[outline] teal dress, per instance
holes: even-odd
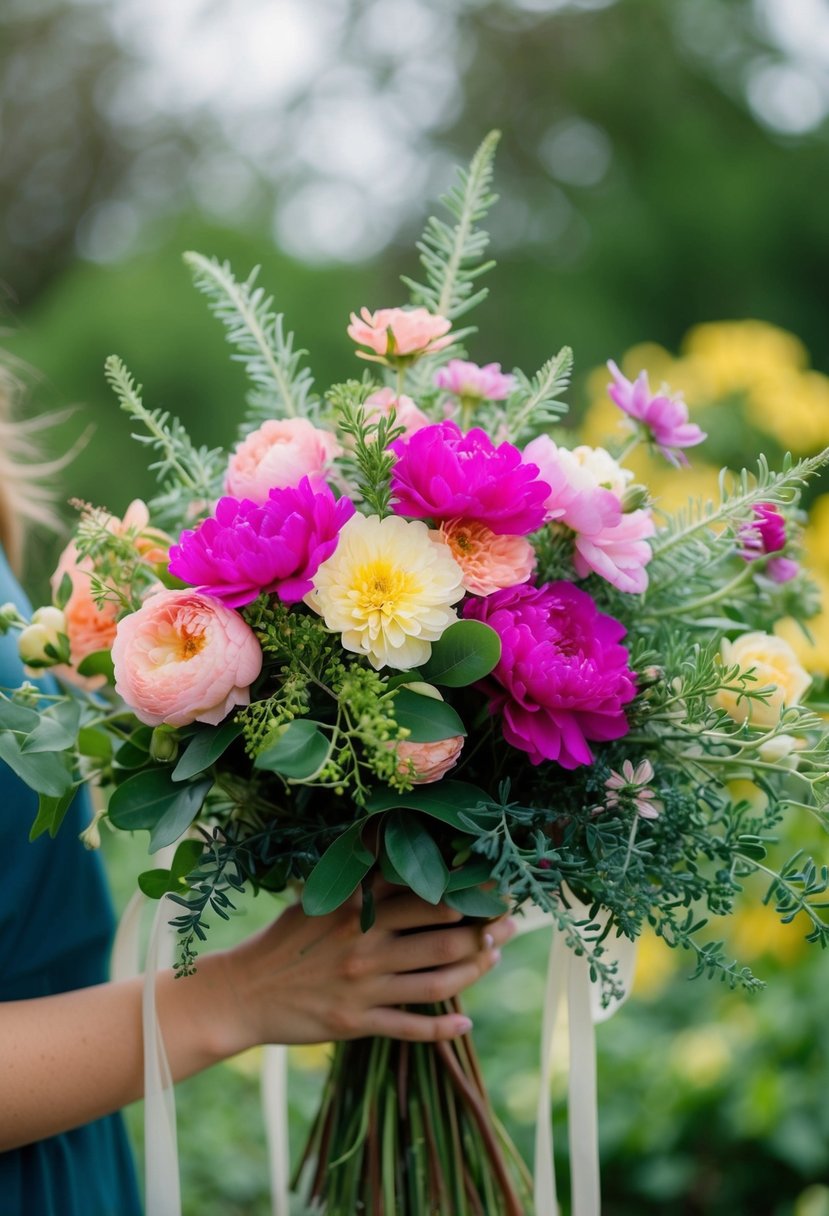
[[[45,835],[30,843],[27,836],[36,813],[37,797],[0,761],[0,1001],[42,997],[106,982],[115,920],[99,857],[84,849],[77,836],[91,818],[87,797],[77,797],[54,841]],[[121,1116],[115,1114],[38,1142],[0,1154],[0,1213],[4,1216],[139,1216],[141,1208],[131,1154]],[[0,688],[15,688],[25,677],[16,651],[16,634],[0,637]],[[29,608],[0,548],[0,603],[14,601],[23,612]]]

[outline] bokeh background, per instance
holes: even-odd
[[[642,466],[666,506],[714,490],[719,466],[816,451],[829,443],[829,122],[829,0],[174,0],[5,0],[0,10],[0,263],[3,346],[29,383],[29,409],[77,408],[50,440],[63,451],[92,424],[95,432],[64,478],[67,492],[118,511],[151,487],[142,456],[102,379],[103,358],[118,352],[145,386],[146,400],[179,414],[202,443],[230,443],[243,387],[214,321],[190,285],[179,254],[189,248],[229,258],[240,275],[257,264],[323,385],[356,372],[345,326],[351,308],[401,303],[398,275],[414,269],[413,243],[435,199],[491,127],[502,129],[492,247],[499,264],[469,346],[472,357],[533,370],[566,341],[577,351],[572,411],[597,443],[609,428],[602,364],[609,356],[681,388],[710,438],[687,473]],[[753,999],[688,977],[688,962],[644,940],[635,997],[600,1033],[600,1098],[605,1207],[608,1216],[829,1216],[829,967],[803,943],[797,924],[781,930],[764,912],[751,912],[722,931],[770,985]],[[180,1087],[179,1108],[186,1212],[201,1216],[263,1216],[269,1210],[255,1052]],[[530,1151],[545,942],[527,937],[469,999],[496,1104],[521,1146]],[[818,581],[829,593],[829,482],[808,493],[807,550]],[[297,1146],[318,1090],[325,1050],[295,1052],[290,1090]],[[145,863],[143,841],[107,840],[107,857],[120,903]],[[779,625],[818,677],[829,675],[829,621],[819,616],[809,645],[786,621]],[[43,592],[54,549],[33,544],[26,578],[35,597]],[[231,929],[244,932],[274,911],[259,899]],[[563,1144],[563,1057],[555,1077],[558,1144]],[[140,1106],[129,1117],[140,1143]]]

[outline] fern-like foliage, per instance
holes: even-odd
[[[180,523],[182,512],[190,505],[202,503],[206,506],[212,503],[221,491],[226,459],[223,450],[195,446],[183,424],[166,411],[148,409],[142,401],[142,387],[136,383],[121,359],[114,355],[107,358],[105,365],[106,379],[118,397],[121,408],[143,429],[131,434],[140,443],[157,451],[160,456],[149,467],[154,471],[162,491],[150,504],[154,523],[163,526]]]
[[[512,443],[519,444],[532,438],[566,415],[569,406],[559,398],[569,385],[573,366],[573,353],[570,347],[565,346],[552,358],[546,362],[535,376],[530,378],[517,369],[515,373],[517,387],[508,400],[499,420],[501,426],[491,433],[503,434]]]
[[[284,330],[283,315],[273,312],[273,300],[256,282],[260,270],[257,266],[243,283],[236,279],[229,263],[188,251],[183,257],[193,275],[195,286],[207,297],[211,311],[225,327],[227,340],[234,349],[233,359],[242,363],[252,384],[247,400],[247,411],[242,426],[242,434],[252,430],[266,420],[279,417],[316,418],[319,403],[313,392],[313,378],[303,359],[307,352],[294,347],[294,334]]]

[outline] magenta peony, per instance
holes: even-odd
[[[425,308],[404,309],[400,308],[382,309],[372,313],[364,306],[359,315],[352,313],[347,332],[356,344],[367,347],[374,353],[369,355],[361,351],[356,352],[362,357],[375,361],[410,359],[440,350],[451,344],[452,339],[448,334],[452,323],[446,318],[431,313]]]
[[[225,487],[227,494],[239,499],[249,499],[257,503],[265,503],[271,489],[296,486],[305,475],[316,483],[323,481],[328,465],[342,450],[333,433],[316,427],[302,417],[280,420],[267,420],[240,443],[229,460]]]
[[[434,380],[436,386],[464,399],[497,401],[507,399],[517,386],[515,376],[502,373],[500,363],[491,363],[483,366],[457,359],[452,359],[436,373]]]
[[[164,723],[179,727],[195,721],[219,724],[235,706],[249,704],[249,688],[262,669],[262,651],[254,633],[239,615],[212,598],[193,591],[163,590],[150,596],[139,610],[120,619],[112,649],[116,691],[142,722],[154,726]]]
[[[455,422],[447,421],[424,428],[407,440],[401,439],[390,445],[398,458],[392,473],[393,509],[400,515],[439,522],[456,518],[483,523],[493,532],[500,535],[525,535],[541,526],[546,514],[544,503],[550,492],[550,486],[539,478],[538,466],[523,461],[520,451],[507,441],[496,446],[485,432],[476,428],[464,435]]]
[[[613,361],[608,361],[608,367],[616,383],[608,386],[608,395],[621,410],[648,430],[651,440],[669,462],[675,465],[685,465],[689,462],[681,449],[700,444],[707,435],[695,424],[689,422],[687,406],[679,395],[669,395],[665,392],[653,394],[650,389],[647,373],[642,371],[634,383],[628,380]]]
[[[754,506],[754,519],[741,525],[738,531],[738,538],[741,544],[740,555],[745,561],[753,561],[771,554],[780,554],[786,545],[786,521],[774,504],[762,503]],[[775,582],[782,583],[790,580],[795,577],[799,569],[798,563],[793,559],[781,556],[772,556],[765,566],[764,573]]]
[[[214,514],[194,530],[186,530],[170,552],[170,573],[222,601],[233,609],[251,602],[262,592],[275,594],[285,603],[298,603],[312,588],[312,580],[319,567],[336,549],[340,530],[355,511],[350,498],[335,499],[328,485],[312,485],[306,476],[297,487],[272,490],[263,504],[226,497],[219,500]]]
[[[532,764],[553,760],[567,770],[593,762],[590,744],[622,738],[629,730],[623,707],[635,696],[635,673],[630,669],[628,652],[621,642],[626,630],[618,620],[600,612],[590,595],[563,580],[539,586],[524,585],[497,592],[487,598],[467,600],[463,616],[485,622],[501,636],[502,658],[481,689],[490,695],[490,712],[502,711],[505,741],[528,754]]]

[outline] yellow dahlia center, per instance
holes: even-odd
[[[417,579],[409,572],[393,564],[389,560],[380,558],[370,561],[356,571],[354,578],[354,588],[357,593],[356,607],[361,615],[369,615],[375,612],[380,612],[384,615],[393,615],[401,606],[403,601],[419,594],[422,589]]]

